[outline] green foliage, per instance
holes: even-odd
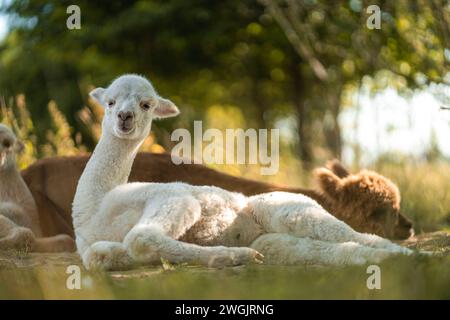
[[[448,43],[449,9],[444,0],[398,1],[303,1],[253,0],[211,1],[204,0],[186,1],[177,0],[167,1],[116,1],[107,5],[86,0],[76,1],[81,9],[82,29],[69,31],[66,27],[68,1],[19,0],[5,3],[2,10],[13,18],[10,33],[0,46],[0,74],[5,75],[0,78],[0,94],[9,97],[22,93],[27,96],[32,117],[35,121],[38,140],[43,141],[51,119],[41,108],[52,99],[60,106],[70,125],[75,127],[74,135],[80,130],[89,149],[93,146],[93,141],[78,122],[76,114],[83,106],[87,92],[92,86],[105,85],[115,77],[126,72],[140,73],[151,77],[163,95],[169,96],[182,107],[183,114],[176,124],[192,124],[192,120],[204,118],[205,110],[212,105],[235,105],[243,110],[247,127],[271,127],[280,118],[292,115],[296,118],[299,156],[307,162],[318,157],[312,146],[321,145],[331,150],[331,155],[339,156],[341,147],[339,122],[342,88],[359,81],[364,75],[374,76],[384,69],[400,76],[404,87],[415,87],[443,81],[449,62],[444,57],[444,47]],[[366,26],[367,14],[364,9],[370,4],[378,4],[383,11],[381,30],[369,30]],[[323,66],[327,76],[326,80],[316,78],[312,59]],[[175,127],[175,121],[160,123],[162,133]],[[280,22],[280,16],[285,18],[292,27],[288,31]],[[299,42],[306,50],[297,50]]]
[[[18,95],[15,100],[15,105],[11,98],[8,105],[4,99],[0,100],[0,121],[10,127],[14,131],[16,135],[25,145],[25,151],[20,155],[19,167],[23,168],[35,161],[38,155],[37,144],[37,137],[36,139],[34,124],[31,118],[28,110],[26,106],[25,97],[22,95]]]
[[[66,118],[54,101],[50,101],[47,108],[51,118],[51,123],[50,127],[46,132],[45,138],[40,145],[36,145],[36,132],[34,123],[31,118],[23,94],[16,97],[16,104],[7,105],[4,100],[0,100],[0,121],[12,128],[16,135],[25,145],[25,151],[18,158],[19,168],[25,168],[41,157],[64,156],[69,156],[87,152],[87,148],[83,141],[79,132],[73,137],[72,132],[73,130],[68,123]],[[103,114],[103,109],[97,105],[93,105],[90,107],[85,107],[79,112],[78,117],[81,123],[83,124],[88,135],[93,141],[97,142],[100,137],[101,121]],[[156,142],[152,133],[144,142],[139,151],[152,152],[165,152],[164,148]]]
[[[5,101],[0,101],[0,121],[12,128],[16,135],[25,145],[25,151],[19,157],[19,167],[24,168],[31,164],[39,158],[52,156],[71,155],[86,152],[86,148],[81,142],[81,138],[78,134],[75,139],[72,138],[72,128],[69,126],[65,117],[58,108],[55,102],[51,101],[48,105],[48,110],[51,117],[51,128],[46,131],[45,141],[39,145],[37,143],[35,125],[26,106],[25,98],[22,94],[15,98],[15,104],[11,102],[8,106]]]

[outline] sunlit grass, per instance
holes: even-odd
[[[420,299],[425,298],[450,299],[450,256],[427,258],[394,258],[382,264],[382,290],[368,290],[366,286],[366,266],[341,268],[252,266],[215,270],[195,267],[147,268],[126,272],[92,274],[82,269],[82,290],[70,290],[66,288],[66,266],[73,264],[82,265],[77,254],[55,255],[32,254],[20,251],[12,257],[1,253],[0,258],[0,299],[118,299],[282,299],[314,298],[335,299]],[[402,196],[402,211],[415,222],[416,231],[450,230],[450,164],[442,162],[430,163],[412,163],[394,164],[386,161],[378,164],[377,170],[394,181],[399,186]],[[87,150],[78,134],[74,134],[65,117],[52,102],[48,106],[52,121],[52,127],[48,129],[45,144],[37,145],[33,122],[26,107],[25,98],[20,96],[14,101],[1,103],[0,120],[11,126],[19,137],[26,142],[26,150],[19,160],[22,169],[42,156],[73,155]],[[311,172],[304,172],[292,151],[280,155],[280,173],[264,180],[296,186],[313,187]],[[99,139],[101,112],[98,106],[83,108],[78,116],[81,122],[88,128],[94,141]],[[237,175],[262,180],[258,166],[230,166],[222,165],[214,168]],[[150,136],[141,150],[161,152],[165,149],[157,144],[154,136]],[[448,241],[442,244],[438,240],[431,242],[431,249],[442,252],[448,252]],[[211,117],[211,122],[230,117]],[[220,122],[213,125],[221,129]]]
[[[420,164],[413,164],[395,165],[385,164],[379,169],[382,173],[393,180],[398,186],[401,192],[402,198],[401,207],[403,212],[414,221],[416,232],[430,231],[448,229],[450,224],[450,163],[424,163]]]
[[[366,266],[360,266],[340,268],[310,267],[297,266],[293,267],[267,266],[244,266],[219,270],[196,267],[177,267],[168,271],[160,267],[146,268],[125,272],[103,273],[90,273],[82,269],[81,290],[69,290],[66,286],[67,276],[65,266],[61,264],[0,270],[0,299],[7,299],[134,299],[319,299],[450,299],[450,256],[437,258],[393,258],[381,264],[381,290],[369,290],[366,284],[368,276]]]

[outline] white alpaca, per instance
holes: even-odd
[[[17,168],[15,159],[16,153],[20,153],[24,147],[9,128],[0,123],[0,250],[15,249],[30,249],[31,251],[46,252],[73,251],[75,246],[72,238],[67,235],[59,235],[51,237],[42,237],[38,213],[34,199]]]
[[[377,262],[393,254],[402,253],[409,254],[410,250],[403,248],[377,236],[358,233],[328,213],[314,201],[302,195],[277,192],[248,197],[215,187],[190,185],[182,183],[127,183],[132,164],[138,149],[150,131],[153,118],[175,117],[179,112],[173,103],[159,96],[147,79],[134,75],[124,75],[115,80],[107,89],[97,88],[91,92],[91,96],[106,108],[102,126],[103,130],[101,138],[79,181],[73,205],[73,219],[78,250],[87,269],[112,270],[128,268],[134,265],[159,263],[162,258],[174,263],[193,263],[210,266],[225,266],[262,261],[262,252],[269,263],[288,264],[306,263],[339,265]]]

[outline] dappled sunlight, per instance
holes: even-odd
[[[403,239],[411,234],[411,220],[416,235],[398,244],[412,248],[436,252],[435,256],[392,257],[379,264],[383,273],[382,290],[368,290],[366,266],[334,268],[319,266],[243,266],[218,269],[172,264],[162,258],[160,266],[113,272],[88,272],[77,253],[31,253],[32,245],[18,251],[0,251],[0,299],[319,299],[449,299],[450,293],[450,49],[448,41],[450,26],[450,6],[443,1],[405,0],[369,2],[360,0],[312,1],[294,0],[161,1],[123,0],[107,7],[94,1],[77,1],[71,22],[66,1],[0,1],[0,123],[9,126],[26,148],[12,147],[8,141],[0,141],[7,152],[17,151],[17,166],[44,216],[40,225],[50,224],[44,233],[72,233],[73,194],[90,154],[101,139],[105,107],[116,131],[118,121],[129,130],[129,141],[136,142],[136,115],[154,118],[148,138],[142,137],[140,151],[159,155],[139,154],[132,172],[132,181],[185,182],[201,185],[215,185],[248,194],[292,187],[294,191],[309,194],[328,211],[356,229],[349,221],[360,215],[364,228],[376,220],[377,226],[403,228]],[[367,210],[377,197],[370,197],[373,177],[360,177],[361,183],[343,196],[344,182],[338,172],[324,168],[331,159],[338,159],[354,173],[366,168],[391,180],[401,192],[400,213],[397,188],[380,188],[380,208]],[[87,194],[100,204],[101,177],[117,176],[122,183],[132,162],[121,165],[117,154],[98,162],[106,172],[94,176],[94,185]],[[123,94],[101,90],[122,74],[136,74],[152,80],[142,94]],[[80,267],[82,278],[80,291],[67,288],[68,266]],[[116,198],[139,194],[142,183],[119,188]],[[118,227],[131,222],[122,202],[116,212]],[[175,168],[175,156],[189,157],[188,163]],[[103,150],[112,151],[117,138],[106,141]],[[159,107],[170,103],[172,113],[163,114]],[[387,190],[395,190],[395,204],[390,203]],[[323,186],[334,185],[334,198]],[[121,110],[110,109],[121,99]],[[159,120],[179,110],[177,117]],[[84,193],[78,203],[88,206]],[[101,263],[108,259],[102,253],[97,256]],[[138,144],[126,152],[134,155]],[[235,177],[260,181],[265,183],[249,182]],[[236,241],[246,238],[238,232]]]

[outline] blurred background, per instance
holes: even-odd
[[[10,125],[27,144],[26,153],[19,159],[22,169],[39,158],[57,155],[70,155],[92,151],[99,136],[102,110],[88,101],[88,92],[96,86],[107,86],[112,79],[124,73],[139,73],[150,78],[161,95],[174,101],[183,112],[178,118],[156,123],[152,135],[142,149],[146,151],[161,152],[171,150],[170,132],[177,127],[192,129],[194,120],[204,120],[203,128],[281,128],[280,173],[274,176],[260,176],[258,166],[215,166],[231,174],[292,185],[313,185],[310,170],[332,158],[339,158],[354,171],[367,166],[389,177],[399,185],[403,198],[403,211],[416,222],[417,231],[447,229],[450,224],[450,110],[445,110],[450,104],[450,3],[444,0],[420,0],[372,1],[352,0],[327,1],[313,0],[229,0],[113,1],[106,3],[87,1],[0,0],[0,121]],[[77,4],[81,11],[81,30],[68,30],[66,7]],[[381,8],[381,28],[371,30],[365,25],[370,15],[365,9],[374,3]]]

